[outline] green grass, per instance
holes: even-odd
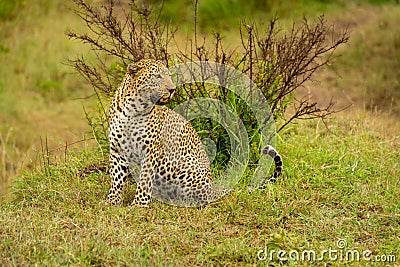
[[[173,265],[188,266],[209,265],[229,266],[263,265],[256,257],[257,252],[267,246],[271,249],[298,250],[310,249],[320,252],[325,249],[335,249],[338,239],[346,239],[348,249],[371,250],[374,255],[395,255],[398,263],[400,259],[400,181],[399,125],[384,123],[365,114],[351,116],[339,115],[330,120],[328,130],[319,121],[305,121],[286,130],[282,135],[278,147],[284,158],[284,174],[280,182],[269,187],[266,191],[249,194],[246,190],[234,192],[217,204],[201,208],[180,208],[153,201],[148,209],[131,208],[128,204],[134,193],[135,185],[129,185],[124,194],[125,202],[123,207],[103,207],[101,203],[107,194],[109,179],[106,174],[98,171],[89,172],[87,167],[98,160],[98,155],[87,150],[75,157],[71,155],[67,162],[49,165],[48,175],[38,172],[24,174],[14,184],[13,193],[8,200],[0,204],[0,264],[26,266],[30,265],[51,266],[69,265],[78,266],[122,266]],[[307,266],[306,262],[290,262],[292,266]],[[332,261],[332,266],[341,266],[344,262]],[[366,265],[365,261],[354,265]]]

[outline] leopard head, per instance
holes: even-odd
[[[172,97],[174,93],[176,88],[175,84],[171,81],[171,74],[167,67],[161,62],[154,60],[149,59],[145,60],[142,60],[136,63],[128,65],[127,69],[127,73],[133,77],[134,84],[132,88],[137,88],[135,95],[143,99],[150,104],[164,104],[168,102]]]
[[[145,59],[132,64],[129,64],[124,78],[115,95],[116,101],[120,111],[125,107],[134,112],[141,112],[153,107],[155,105],[161,105],[170,101],[175,91],[176,87],[171,78],[171,74],[167,67],[160,61],[149,59]]]

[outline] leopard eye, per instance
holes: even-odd
[[[161,79],[162,77],[162,75],[161,74],[158,74],[157,73],[156,78]]]

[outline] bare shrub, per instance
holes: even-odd
[[[66,32],[70,38],[79,40],[90,45],[97,56],[96,62],[92,66],[82,57],[69,61],[76,69],[93,87],[97,91],[107,95],[111,94],[120,78],[119,72],[110,70],[111,64],[105,63],[104,56],[111,56],[113,61],[125,66],[129,63],[145,58],[159,59],[169,63],[173,59],[177,59],[182,62],[187,61],[211,61],[232,66],[240,70],[252,79],[262,91],[270,104],[272,113],[283,116],[289,105],[294,107],[294,112],[286,119],[280,130],[294,119],[309,118],[323,118],[334,112],[332,103],[323,108],[319,108],[315,102],[308,102],[304,99],[298,99],[292,94],[306,81],[310,79],[316,70],[328,64],[333,58],[334,52],[338,46],[348,41],[348,32],[333,33],[333,25],[328,26],[323,16],[319,17],[313,24],[306,19],[299,25],[294,24],[290,30],[284,33],[279,28],[277,19],[272,19],[267,27],[261,28],[254,23],[242,22],[240,27],[241,45],[241,51],[227,51],[224,47],[220,34],[215,32],[210,43],[205,38],[199,43],[195,27],[193,40],[189,39],[186,48],[175,53],[169,51],[175,35],[175,29],[161,21],[148,5],[138,4],[133,0],[129,0],[129,9],[118,15],[114,1],[110,1],[100,7],[90,4],[83,0],[72,0],[76,5],[75,12],[87,25],[88,33]],[[206,89],[192,87],[189,95],[193,96]],[[197,15],[194,22],[197,23]]]
[[[200,37],[197,32],[198,17],[197,12],[197,0],[194,6],[194,24],[193,37],[186,40],[186,46],[172,53],[169,48],[174,44],[176,29],[160,20],[159,14],[154,7],[132,0],[122,9],[111,0],[99,7],[82,0],[73,0],[76,14],[87,24],[87,32],[79,33],[71,30],[66,33],[70,38],[78,40],[89,45],[96,55],[96,60],[91,63],[83,57],[70,60],[71,65],[91,84],[99,98],[101,94],[111,96],[120,80],[127,64],[146,58],[162,60],[170,66],[177,62],[210,61],[231,66],[248,76],[262,92],[271,108],[270,114],[280,119],[278,132],[296,119],[324,118],[335,112],[333,101],[325,107],[319,107],[316,102],[312,102],[308,99],[298,99],[295,93],[316,71],[331,62],[338,47],[348,41],[348,31],[336,33],[333,25],[328,25],[323,15],[312,22],[304,18],[300,24],[295,24],[287,31],[282,31],[276,18],[270,21],[267,26],[261,26],[251,22],[242,21],[239,30],[241,42],[237,50],[227,50],[220,35],[217,31],[210,37]],[[183,84],[177,91],[174,100],[170,105],[174,106],[189,98],[194,98],[199,96],[216,98],[225,102],[235,96],[224,87],[211,89],[203,83]],[[213,121],[207,120],[194,124],[195,128],[205,127],[211,137],[216,143],[219,150],[223,147],[227,147],[223,132]],[[236,101],[235,111],[245,123],[250,136],[256,136],[255,118],[249,114],[249,109],[241,105],[240,101]],[[108,118],[104,107],[102,117]],[[108,135],[104,130],[104,139]]]

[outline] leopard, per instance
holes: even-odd
[[[143,59],[127,65],[122,81],[114,93],[109,110],[109,129],[108,133],[109,145],[109,171],[111,178],[111,185],[106,201],[107,205],[122,205],[122,192],[128,178],[135,167],[140,169],[139,177],[135,177],[136,183],[136,192],[131,206],[147,207],[153,197],[172,204],[182,203],[186,206],[201,206],[213,203],[228,194],[231,190],[214,184],[209,158],[196,131],[188,120],[165,105],[171,100],[176,90],[170,71],[162,61],[151,59]],[[265,182],[275,182],[282,172],[282,159],[276,149],[269,145],[263,149],[263,153],[268,155],[274,159],[275,165],[274,174]]]

